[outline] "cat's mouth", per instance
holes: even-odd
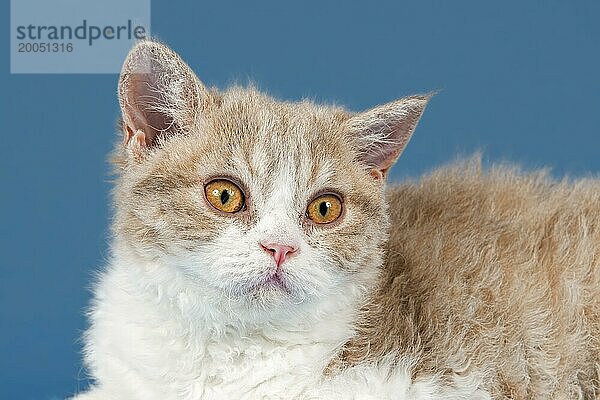
[[[249,292],[254,292],[266,290],[276,290],[281,291],[288,294],[291,294],[291,290],[289,282],[283,274],[278,272],[270,275],[260,280],[260,281],[249,286]]]
[[[278,274],[273,274],[268,277],[258,284],[259,287],[271,288],[281,290],[287,293],[291,293],[290,289],[289,284],[286,279],[282,274],[276,273]]]
[[[281,289],[285,291],[289,291],[286,281],[282,276],[278,274],[274,274],[269,277],[265,280],[264,285],[269,285],[274,286]]]

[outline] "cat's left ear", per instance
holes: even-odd
[[[158,42],[150,40],[144,40],[137,43],[129,53],[123,66],[119,81],[118,93],[122,114],[122,126],[125,144],[130,153],[140,160],[148,151],[173,135],[184,134],[193,129],[200,111],[208,102],[210,98],[209,92],[188,66],[176,53],[166,46]]]
[[[381,180],[385,178],[389,170],[401,154],[408,142],[428,102],[432,95],[417,95],[403,98],[355,115],[346,121],[346,126],[352,136],[356,139],[360,161],[368,167],[372,176],[376,179]]]

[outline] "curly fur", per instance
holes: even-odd
[[[390,352],[413,356],[418,360],[413,373],[417,375],[434,371],[453,374],[478,374],[494,398],[543,399],[583,398],[594,399],[599,395],[600,341],[600,181],[593,179],[556,182],[543,172],[526,174],[514,167],[500,166],[485,173],[477,159],[443,168],[417,182],[391,187],[387,192],[393,229],[387,247],[387,256],[378,290],[363,307],[357,334],[346,346],[342,358],[347,362],[356,363],[378,358]]]

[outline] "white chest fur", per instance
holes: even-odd
[[[294,398],[319,382],[324,367],[351,334],[351,313],[328,314],[328,318],[310,318],[302,324],[291,323],[269,324],[251,326],[244,315],[236,322],[234,314],[227,316],[210,306],[205,293],[195,292],[174,272],[148,264],[143,266],[125,261],[113,264],[104,275],[97,286],[96,299],[91,315],[92,325],[86,339],[86,360],[104,391],[117,398],[139,399],[217,399]]]

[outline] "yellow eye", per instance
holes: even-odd
[[[234,213],[240,211],[243,207],[245,203],[244,195],[241,189],[236,185],[230,181],[223,179],[219,179],[209,182],[205,187],[205,194],[208,201],[212,206],[221,211],[228,213]]]
[[[342,204],[340,199],[338,196],[331,194],[326,194],[320,196],[315,199],[308,205],[307,212],[308,217],[314,222],[318,224],[325,224],[330,223],[338,219],[342,212]]]

